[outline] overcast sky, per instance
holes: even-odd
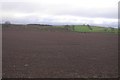
[[[55,24],[84,24],[97,25],[101,25],[109,27],[117,27],[118,15],[118,1],[120,0],[18,0],[20,1],[14,0],[1,0],[0,2],[1,8],[0,17],[2,18],[2,22],[6,21],[7,20],[12,22],[13,23],[38,23]]]

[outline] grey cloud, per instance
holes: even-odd
[[[113,8],[112,9],[110,8],[101,9],[95,8],[89,8],[89,6],[85,7],[79,7],[71,5],[66,5],[68,4],[64,5],[57,5],[53,4],[55,5],[50,5],[39,3],[32,3],[16,2],[6,2],[2,4],[2,11],[5,12],[3,11],[8,12],[13,12],[28,13],[38,13],[38,14],[40,13],[54,15],[69,15],[74,16],[89,17],[95,17],[106,18],[110,18],[117,19],[117,9]]]
[[[42,11],[46,9],[41,5],[43,4],[38,3],[40,4],[34,3],[30,4],[32,3],[18,2],[5,2],[3,3],[2,4],[2,11],[6,11],[7,12],[11,11],[16,12],[29,13],[35,12],[38,11]]]
[[[117,9],[113,7],[114,8],[89,8],[89,6],[83,7],[75,6],[71,4],[67,4],[67,3],[62,5],[60,4],[49,4],[37,3],[21,2],[3,2],[2,5],[2,12],[10,12],[25,13],[29,13],[46,14],[54,16],[64,16],[68,15],[73,16],[92,18],[104,18],[117,19]],[[3,20],[3,21],[8,20],[12,21],[14,23],[41,23],[56,24],[76,24],[73,22],[59,22],[58,20],[54,19],[51,17],[47,17],[43,19],[43,18],[41,19],[34,15],[35,16],[30,16],[19,19],[10,18],[4,19]],[[104,23],[104,25],[112,25],[117,26],[117,25],[116,21],[115,23]],[[92,20],[91,23],[92,25]]]
[[[61,12],[58,12],[57,10],[56,14],[59,15],[69,15],[78,16],[85,17],[98,18],[108,18],[117,19],[117,12],[118,14],[117,9],[113,8],[113,9],[108,8],[106,9],[96,9],[88,8],[90,9],[85,8],[73,9],[75,8],[71,9],[67,9],[63,8],[65,9],[61,10]]]

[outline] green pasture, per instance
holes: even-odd
[[[75,32],[101,32],[114,33],[118,33],[118,29],[116,28],[106,27],[94,26],[80,25],[74,25],[74,30],[72,25],[69,25],[68,30]],[[65,28],[65,26],[54,26],[51,28]]]

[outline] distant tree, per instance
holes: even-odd
[[[75,29],[75,25],[73,25],[72,28],[73,32]]]
[[[104,28],[104,31],[107,32],[107,28]]]
[[[10,27],[11,24],[10,21],[7,21],[4,23],[5,27]]]
[[[69,30],[69,25],[65,25],[65,27],[63,27],[67,30]]]
[[[88,24],[87,25],[90,30],[92,30],[91,26]]]
[[[112,33],[113,32],[114,32],[115,29],[112,27],[110,27]]]
[[[82,25],[85,26],[85,24]]]
[[[118,34],[120,34],[120,28],[118,26]]]

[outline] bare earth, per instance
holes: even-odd
[[[3,29],[3,43],[2,47],[3,52],[2,56],[3,60],[3,66],[2,64],[3,69],[2,76],[3,74],[3,78],[100,78],[98,77],[107,78],[116,78],[118,73],[118,47],[117,36],[116,34],[104,33],[84,33],[66,32],[62,32],[58,31],[58,32],[43,31],[27,30]]]

